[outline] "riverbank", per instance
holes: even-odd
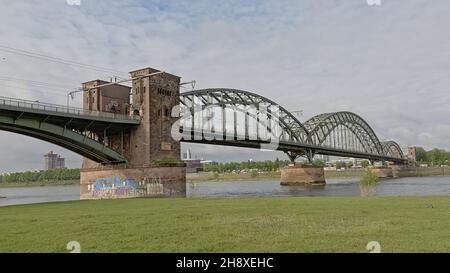
[[[24,182],[4,183],[0,183],[0,188],[12,188],[33,187],[39,187],[60,186],[75,186],[80,184],[79,180],[68,180],[64,181],[49,181],[29,182]]]
[[[281,173],[279,172],[263,172],[261,173],[222,173],[224,174],[210,173],[187,174],[187,182],[211,182],[215,181],[219,182],[228,181],[253,180],[267,180],[280,179]],[[344,170],[342,171],[325,171],[326,178],[349,178],[362,177],[364,170]]]
[[[379,241],[383,252],[448,252],[450,248],[450,219],[447,214],[450,209],[450,197],[413,197],[317,198],[258,198],[206,199],[150,199],[83,201],[6,207],[0,208],[0,235],[0,252],[68,252],[65,247],[70,240],[80,242],[82,252],[366,252],[366,245],[371,241]]]
[[[187,174],[187,182],[208,182],[219,181],[217,182],[226,181],[253,180],[259,180],[280,179],[281,173],[279,172],[263,172],[259,173],[209,173]],[[397,175],[400,177],[422,177],[445,176],[450,176],[450,167],[435,167],[421,168],[405,168],[398,171]],[[326,179],[339,178],[360,178],[364,173],[364,169],[349,169],[347,170],[326,170],[325,175]]]
[[[187,183],[204,182],[215,182],[249,180],[267,180],[280,179],[280,172],[263,172],[259,173],[225,173],[221,174],[213,173],[209,173],[187,174]],[[403,169],[398,172],[398,177],[422,177],[445,176],[450,176],[450,167],[431,167],[425,168],[409,168]],[[69,180],[65,181],[50,181],[30,182],[0,183],[0,188],[34,187],[59,186],[74,186],[79,185],[79,180]],[[341,178],[358,178],[362,176],[365,170],[361,169],[349,169],[351,170],[328,171],[330,170],[325,171],[325,175],[326,179]]]

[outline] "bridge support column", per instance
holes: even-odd
[[[394,177],[394,173],[392,168],[388,167],[374,167],[376,168],[372,168],[371,171],[374,175],[381,179],[393,178]]]
[[[400,170],[403,168],[399,165],[391,165],[390,168],[392,169],[393,173],[393,177],[396,178],[400,177]]]
[[[326,183],[324,172],[324,170],[322,167],[302,166],[294,166],[296,165],[281,169],[281,185],[284,186],[310,185],[325,185]]]
[[[184,166],[174,167],[153,167],[131,168],[106,166],[94,169],[82,169],[80,180],[80,199],[114,199],[144,197],[186,197],[186,171]]]
[[[301,157],[305,157],[308,161],[310,164],[314,159],[314,151],[312,150],[304,150],[306,151],[285,152],[285,153],[289,158],[292,164],[295,164],[296,160],[300,158]]]

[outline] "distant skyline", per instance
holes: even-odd
[[[69,5],[66,0],[33,1],[9,1],[0,11],[0,95],[60,104],[66,104],[67,92],[80,87],[81,83],[98,78],[107,80],[114,75],[126,78],[128,71],[148,66],[164,70],[183,77],[183,81],[197,80],[197,88],[227,87],[251,91],[271,99],[291,111],[304,110],[304,120],[321,113],[347,110],[359,114],[370,124],[381,139],[392,139],[406,146],[411,145],[449,149],[450,123],[450,96],[447,89],[450,85],[450,37],[447,29],[450,24],[450,2],[446,0],[383,0],[380,5],[371,5],[365,0],[208,1],[142,0],[82,0],[80,5]],[[42,155],[51,150],[65,156],[68,168],[79,168],[82,160],[78,155],[51,144],[22,136],[0,131],[0,172],[32,170],[42,168]],[[218,161],[262,160],[266,159],[285,158],[282,153],[236,148],[183,144],[183,148],[190,147],[193,152],[205,158]],[[53,56],[108,69],[99,69],[47,61],[17,53],[17,49]],[[81,106],[81,97],[79,93],[70,105]]]

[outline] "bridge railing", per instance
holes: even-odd
[[[84,116],[108,118],[126,120],[139,120],[139,117],[132,116],[121,114],[85,110],[81,108],[71,107],[60,105],[47,103],[43,103],[38,101],[33,101],[20,99],[5,97],[0,96],[0,105],[4,105],[13,107],[52,112]]]

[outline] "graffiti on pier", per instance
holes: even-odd
[[[139,197],[144,197],[159,196],[164,194],[164,188],[161,177],[155,177],[151,178],[147,177],[138,182],[132,178],[128,178],[124,179],[119,176],[112,176],[114,177],[103,178],[99,178],[93,183],[88,186],[88,190],[93,198],[116,198]]]
[[[93,197],[102,198],[127,197],[131,197],[136,196],[136,192],[137,184],[135,180],[127,178],[128,179],[123,179],[118,176],[113,176],[115,177],[103,178],[97,179],[94,184],[88,186],[88,190],[92,192]]]
[[[146,185],[147,195],[152,196],[163,195],[164,193],[164,188],[160,177],[154,177],[152,178],[145,178],[143,182],[144,185]]]

